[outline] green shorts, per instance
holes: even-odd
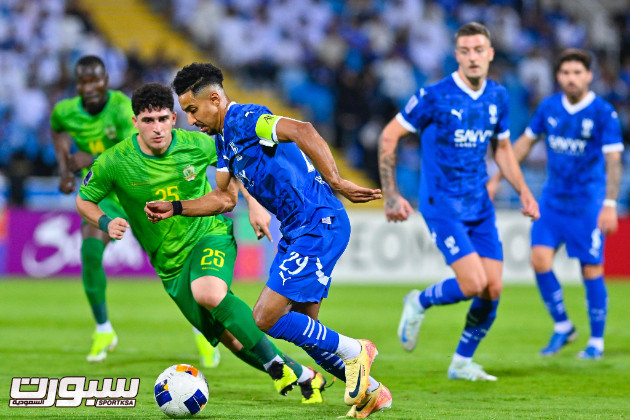
[[[214,346],[219,342],[219,338],[226,328],[213,317],[210,311],[197,303],[192,295],[191,284],[195,279],[205,276],[214,276],[224,280],[228,287],[228,293],[232,293],[231,287],[237,251],[236,241],[232,235],[209,235],[204,237],[195,245],[185,263],[181,273],[177,278],[163,283],[165,289],[191,324],[201,331],[208,341]]]

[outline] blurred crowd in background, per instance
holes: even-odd
[[[378,183],[377,144],[381,128],[420,86],[439,80],[456,69],[453,34],[461,24],[476,20],[489,26],[496,55],[489,77],[506,85],[511,99],[511,129],[513,140],[522,133],[535,106],[555,89],[553,59],[563,48],[576,47],[590,49],[595,59],[593,90],[613,104],[619,113],[626,144],[630,139],[630,12],[588,8],[590,1],[559,2],[538,0],[188,0],[146,0],[153,10],[206,51],[208,57],[250,89],[267,88],[302,110],[304,118],[314,123],[330,144],[341,150],[348,161]],[[76,94],[73,82],[73,65],[80,56],[93,53],[103,58],[110,76],[110,87],[129,94],[141,84],[152,80],[169,84],[178,68],[157,52],[151,62],[141,61],[133,51],[125,53],[105,40],[83,12],[70,0],[0,0],[0,168],[8,177],[55,176],[56,164],[50,136],[49,115],[56,101]],[[416,135],[402,140],[397,172],[401,191],[413,202],[417,196],[421,148]],[[540,146],[525,163],[524,171],[535,192],[544,177],[545,149]],[[630,179],[623,177],[621,205],[627,207]],[[517,202],[514,197],[506,197],[506,203]]]

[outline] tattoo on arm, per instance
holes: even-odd
[[[391,144],[392,140],[383,137],[379,143],[378,147],[379,149],[379,170],[382,189],[386,196],[397,191],[395,174],[396,158],[396,154],[395,149],[391,150],[385,150],[391,148],[390,144],[385,147],[386,142]]]
[[[606,198],[611,199],[617,199],[619,191],[621,175],[622,175],[622,164],[619,156],[614,156],[606,157]]]

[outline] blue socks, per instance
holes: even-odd
[[[346,379],[345,374],[345,364],[341,358],[333,353],[323,352],[319,350],[311,348],[306,349],[306,351],[313,360],[320,366],[329,373],[333,375],[345,383]]]
[[[470,299],[463,294],[455,278],[449,278],[430,286],[421,292],[419,298],[420,304],[425,310],[434,305],[444,305],[456,303],[460,301]]]
[[[539,291],[550,315],[556,323],[567,321],[568,319],[563,299],[563,291],[553,271],[549,271],[544,273],[536,273],[536,278]]]
[[[456,351],[459,356],[472,358],[480,342],[486,335],[496,317],[499,300],[488,300],[475,297],[470,307],[467,317],[466,324]]]
[[[606,286],[602,275],[593,279],[584,279],[584,283],[586,291],[586,302],[590,321],[591,333],[591,337],[596,338],[601,338],[603,337],[607,314],[607,309],[608,303]]]
[[[324,326],[320,323],[303,314],[293,311],[281,317],[271,329],[267,333],[272,337],[288,341],[302,348],[308,352],[312,349],[330,353],[335,353],[339,345],[339,337],[338,333]]]

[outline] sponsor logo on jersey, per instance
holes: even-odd
[[[451,109],[451,115],[453,115],[457,117],[461,122],[462,118],[463,109],[458,110],[454,109]]]
[[[494,104],[490,104],[489,107],[488,111],[490,115],[489,120],[491,124],[496,124],[498,121],[498,116],[497,118],[498,113],[497,106]]]
[[[109,139],[115,139],[116,137],[116,130],[115,126],[108,126],[106,127],[105,127],[104,131],[106,135]]]
[[[492,136],[493,132],[492,130],[485,130],[459,129],[455,130],[454,137],[455,147],[476,147],[478,143],[484,143]]]
[[[190,165],[187,165],[183,170],[184,177],[186,180],[187,181],[191,181],[195,179],[196,178],[196,174],[194,166]]]
[[[561,136],[549,135],[548,138],[548,142],[551,149],[558,153],[570,155],[583,155],[587,144],[587,141],[583,139],[579,139],[567,138]]]

